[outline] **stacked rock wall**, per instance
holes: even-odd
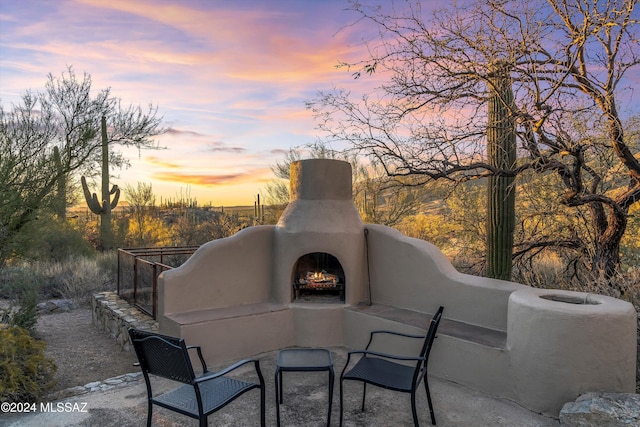
[[[132,306],[126,301],[113,292],[101,292],[93,296],[92,301],[92,322],[95,327],[113,337],[116,341],[123,349],[128,351],[132,349],[127,329],[132,328],[154,331],[158,331],[158,323],[150,316]]]

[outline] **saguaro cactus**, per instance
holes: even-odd
[[[102,185],[101,187],[102,201],[100,202],[95,192],[91,195],[84,175],[81,179],[82,186],[87,205],[94,214],[100,215],[100,234],[103,250],[110,250],[113,246],[113,234],[111,222],[111,212],[117,206],[120,195],[120,190],[116,184],[109,190],[109,167],[108,144],[106,125],[106,119],[103,115],[101,122],[102,154]],[[113,200],[110,199],[113,194]]]
[[[487,276],[505,280],[511,280],[512,266],[513,236],[515,225],[515,197],[514,178],[499,173],[490,177],[488,181],[487,218]],[[516,161],[516,146],[515,123],[513,115],[513,93],[508,69],[504,63],[497,63],[493,65],[488,106],[487,148],[488,160],[489,165],[504,171],[512,169]]]

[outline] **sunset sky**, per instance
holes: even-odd
[[[111,87],[113,95],[128,103],[146,107],[150,102],[157,105],[171,131],[157,140],[166,150],[125,152],[133,165],[128,170],[114,170],[116,185],[151,183],[158,199],[188,195],[202,204],[225,205],[252,205],[255,197],[273,177],[270,166],[281,160],[289,149],[315,141],[317,133],[312,115],[303,105],[319,91],[348,84],[352,90],[365,83],[355,82],[349,72],[334,68],[338,61],[363,56],[363,28],[348,26],[357,17],[346,10],[346,0],[58,0],[0,0],[0,101],[7,110],[27,89],[43,91],[48,72],[59,78],[71,65],[79,78],[85,72],[91,75],[95,91]]]
[[[169,132],[157,139],[164,150],[126,151],[125,155],[132,162],[129,169],[111,171],[118,176],[111,181],[121,186],[149,182],[158,198],[195,197],[201,205],[211,203],[215,206],[252,205],[257,194],[263,192],[268,181],[274,178],[270,166],[283,159],[289,149],[315,142],[319,134],[311,112],[305,109],[305,101],[310,101],[322,90],[344,87],[356,95],[375,85],[377,76],[355,80],[349,71],[335,68],[339,61],[353,61],[367,57],[363,41],[372,38],[376,30],[358,19],[359,15],[347,10],[348,0],[0,0],[0,101],[7,111],[27,89],[43,91],[49,72],[59,78],[71,65],[79,79],[85,72],[91,75],[95,91],[108,88],[127,105],[157,105]],[[629,99],[640,84],[640,66],[626,76],[631,88],[623,93],[624,108],[640,109],[640,104]],[[425,0],[423,10],[443,3]]]

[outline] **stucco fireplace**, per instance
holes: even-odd
[[[356,304],[365,298],[364,289],[365,256],[364,225],[352,200],[351,167],[349,163],[323,159],[319,160],[294,162],[291,167],[290,202],[275,227],[274,234],[274,288],[278,302],[285,304],[293,302],[328,301]],[[323,277],[322,269],[328,277]],[[334,295],[338,298],[325,298]],[[332,286],[333,277],[336,283]]]
[[[290,203],[276,225],[249,227],[230,237],[206,243],[180,268],[162,272],[158,283],[158,319],[161,331],[201,345],[207,361],[217,363],[293,346],[317,347],[340,346],[362,349],[371,329],[390,329],[412,333],[423,333],[428,320],[441,304],[446,309],[430,364],[430,373],[493,394],[511,399],[528,409],[557,416],[563,403],[574,399],[581,393],[590,391],[635,392],[636,312],[631,304],[609,297],[574,292],[533,289],[519,284],[458,273],[439,249],[426,241],[410,238],[388,227],[363,223],[352,200],[350,163],[327,159],[295,161],[291,167]],[[575,304],[578,300],[592,303]]]

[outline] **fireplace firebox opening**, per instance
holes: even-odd
[[[344,302],[345,298],[345,275],[342,267],[337,258],[330,254],[319,252],[315,252],[304,255],[298,259],[294,268],[293,285],[294,297],[294,301],[301,302]]]

